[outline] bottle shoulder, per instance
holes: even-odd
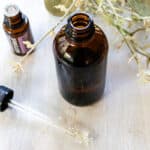
[[[96,62],[100,62],[102,60],[106,57],[107,57],[108,47],[108,42],[106,37],[104,33],[101,29],[101,28],[96,25],[95,26],[95,32],[91,38],[87,40],[80,42],[74,42],[67,38],[65,34],[65,27],[67,26],[64,26],[56,36],[54,40],[54,52],[56,56],[57,57],[71,64],[78,66],[87,66]]]

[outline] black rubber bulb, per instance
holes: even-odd
[[[14,91],[11,89],[4,86],[0,86],[0,110],[1,112],[6,110],[8,107],[8,103],[10,102],[14,95]]]

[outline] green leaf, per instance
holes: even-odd
[[[60,9],[58,9],[54,6],[61,5],[65,5],[63,6],[67,8],[72,4],[73,0],[44,0],[45,6],[46,8],[49,12],[50,13],[56,16],[62,16],[66,13]]]
[[[150,16],[150,0],[128,0],[128,4],[139,14],[143,16]]]

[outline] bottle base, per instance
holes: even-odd
[[[28,53],[27,52],[23,54],[14,52],[15,55],[23,57],[24,56]],[[29,54],[31,54],[36,50],[34,50]]]
[[[99,95],[93,94],[95,95],[91,94],[93,95],[86,94],[88,95],[78,95],[66,94],[68,95],[61,93],[62,97],[68,102],[73,105],[80,107],[84,107],[95,104],[96,103],[101,100],[102,96],[103,98],[103,92],[101,95],[97,94]]]

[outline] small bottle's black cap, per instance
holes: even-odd
[[[6,110],[8,108],[8,104],[11,100],[13,98],[14,92],[13,90],[9,88],[4,86],[0,86],[0,110],[1,112]]]

